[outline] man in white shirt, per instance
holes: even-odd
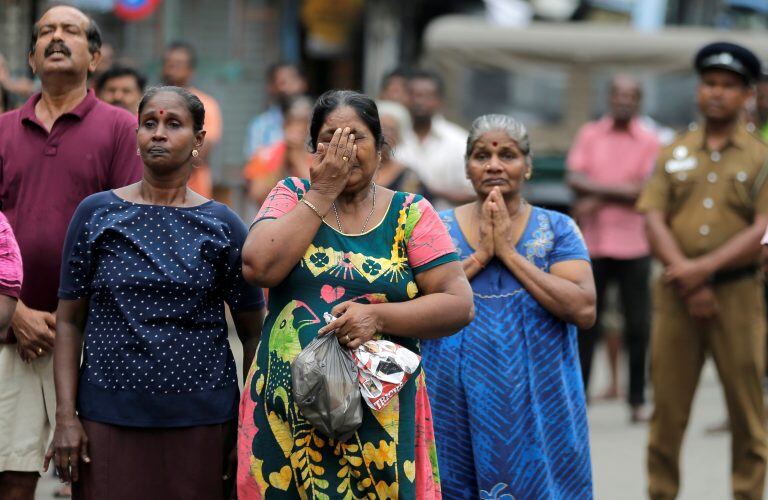
[[[467,178],[465,170],[465,151],[468,132],[458,125],[450,122],[439,114],[442,105],[443,91],[443,84],[439,76],[433,73],[421,70],[412,72],[409,78],[410,110],[413,122],[413,134],[406,134],[396,153],[398,159],[417,173],[434,197],[431,201],[439,210],[470,201],[476,196],[471,184]]]

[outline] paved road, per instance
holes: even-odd
[[[595,493],[595,498],[599,500],[638,500],[646,498],[647,479],[645,469],[645,448],[647,441],[648,425],[629,425],[626,405],[620,402],[597,402],[590,407],[589,412]],[[728,433],[707,434],[705,428],[724,420],[726,411],[722,393],[713,364],[708,361],[699,385],[688,430],[683,447],[682,486],[680,500],[721,500],[730,498],[730,437]],[[605,359],[603,353],[596,353],[596,360]],[[598,375],[597,381],[605,378]],[[602,372],[606,366],[601,363]]]
[[[647,436],[647,425],[629,425],[627,408],[622,402],[605,402],[597,401],[589,408],[595,496],[599,500],[639,500],[645,498],[646,480],[644,461]],[[694,408],[683,452],[683,487],[680,500],[719,500],[729,498],[730,437],[726,434],[707,435],[705,428],[722,420],[726,414],[721,390],[712,363],[707,363],[694,404]],[[595,387],[599,392],[606,377],[605,354],[598,350],[595,360]],[[36,499],[49,500],[57,484],[54,478],[47,476],[40,482]],[[239,354],[240,345],[235,338],[233,347]]]

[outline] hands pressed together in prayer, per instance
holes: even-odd
[[[523,214],[525,205],[521,203],[519,211],[515,216],[511,216],[499,188],[495,187],[482,203],[479,231],[479,244],[474,256],[484,267],[494,256],[501,256],[504,252],[515,251],[515,227],[514,220],[518,218]]]

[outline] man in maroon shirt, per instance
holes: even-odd
[[[0,201],[16,236],[21,251],[25,277],[18,306],[12,320],[12,333],[0,347],[0,372],[4,378],[0,386],[0,473],[0,498],[32,499],[55,416],[52,352],[55,335],[55,314],[62,248],[69,221],[78,204],[90,194],[135,182],[140,178],[142,166],[136,151],[136,118],[126,111],[99,101],[86,86],[88,74],[95,70],[100,58],[101,35],[95,23],[76,8],[61,6],[48,10],[34,26],[29,62],[42,84],[42,92],[31,97],[23,107],[0,116]]]

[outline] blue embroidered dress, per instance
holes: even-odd
[[[472,281],[476,312],[475,320],[456,335],[432,341],[422,341],[423,365],[428,378],[444,498],[453,499],[592,499],[591,469],[585,401],[578,356],[576,327],[559,320],[543,308],[499,260],[493,259]],[[525,230],[516,250],[547,273],[554,263],[570,260],[589,260],[588,253],[578,228],[572,219],[560,213],[533,207]],[[453,210],[440,213],[461,258],[467,258],[473,251],[459,228]]]

